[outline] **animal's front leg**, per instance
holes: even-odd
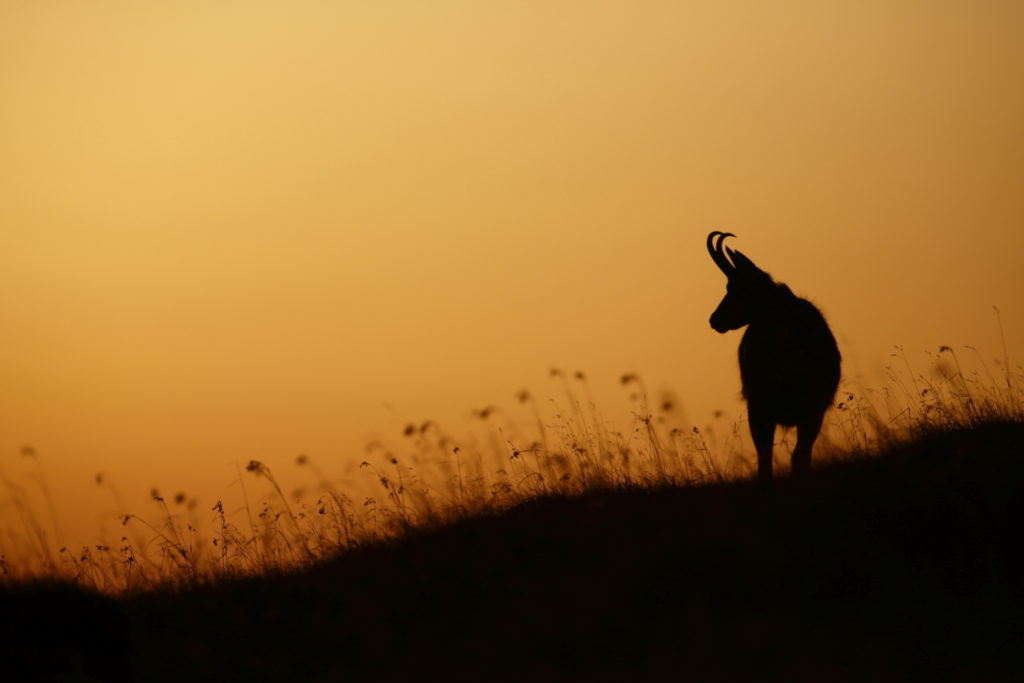
[[[795,477],[801,477],[806,476],[810,469],[813,445],[821,429],[823,418],[823,413],[809,418],[797,426],[797,442],[792,454],[791,465],[791,474]]]
[[[748,419],[752,438],[757,452],[758,464],[758,479],[763,482],[772,480],[773,460],[773,442],[776,425],[774,421],[759,415],[748,407]]]

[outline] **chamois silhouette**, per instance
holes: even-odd
[[[727,293],[710,318],[710,327],[721,333],[747,326],[739,346],[739,362],[743,395],[747,403],[749,428],[757,452],[759,480],[771,480],[773,464],[773,439],[777,425],[797,427],[797,442],[791,456],[791,471],[794,476],[804,476],[810,469],[812,447],[820,431],[825,412],[832,403],[839,383],[841,357],[834,338],[823,316],[813,304],[794,295],[787,285],[775,281],[741,252],[722,246],[724,239],[736,235],[714,231],[707,236],[707,248],[713,260],[728,278]]]

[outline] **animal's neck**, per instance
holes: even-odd
[[[750,317],[750,327],[763,327],[777,320],[784,314],[786,309],[796,298],[786,284],[772,283],[771,287],[766,287],[760,295],[752,309]]]

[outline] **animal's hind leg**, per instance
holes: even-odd
[[[748,420],[752,438],[757,452],[758,464],[758,480],[763,481],[768,481],[772,479],[773,461],[773,442],[776,425],[774,421],[758,416],[748,409]]]
[[[823,413],[797,425],[797,442],[791,457],[791,469],[793,477],[801,477],[806,476],[810,469],[813,445],[821,429],[823,418]]]

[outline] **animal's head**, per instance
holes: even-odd
[[[772,277],[759,268],[741,252],[727,247],[723,250],[723,242],[726,237],[736,237],[731,233],[724,233],[716,231],[709,234],[707,238],[707,247],[712,259],[728,278],[726,294],[710,318],[710,326],[720,333],[740,328],[750,323],[764,308],[775,287]]]

